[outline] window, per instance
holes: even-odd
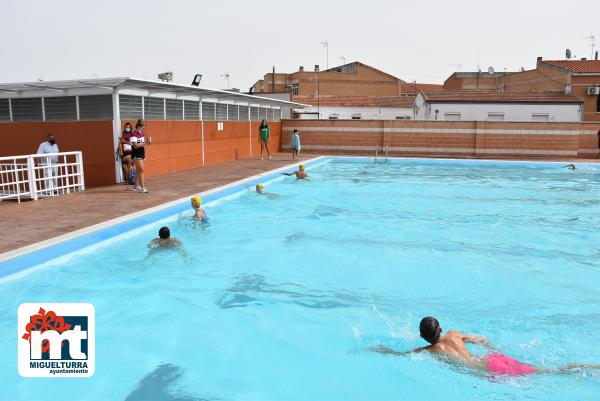
[[[217,103],[216,114],[216,119],[220,121],[228,120],[227,119],[227,104]]]
[[[281,119],[281,109],[274,109],[274,115],[273,119],[276,121],[280,121]]]
[[[202,102],[202,119],[206,121],[213,121],[216,119],[215,116],[215,103]]]
[[[598,95],[597,98],[596,112],[600,112],[600,95]]]
[[[248,106],[239,106],[239,120],[242,121],[248,121],[249,119],[249,110]]]
[[[549,120],[549,114],[545,113],[533,113],[532,116],[532,121],[537,122],[548,122]]]
[[[79,96],[79,108],[80,120],[113,120],[112,95],[87,95],[85,96]],[[141,118],[141,98],[139,98],[139,113],[137,118]],[[122,115],[121,118],[125,118]]]
[[[44,100],[44,104],[46,119],[48,121],[77,121],[77,109],[75,96],[69,96],[67,97],[46,97]]]
[[[7,99],[0,99],[0,121],[10,121],[10,117],[9,100]]]
[[[233,121],[237,121],[239,118],[239,106],[237,105],[229,104],[227,105],[228,109],[228,112],[227,117],[228,115],[228,120]]]
[[[488,112],[487,120],[490,121],[504,121],[505,117],[505,113],[501,112]]]
[[[42,98],[15,98],[11,100],[12,105],[13,121],[42,121]]]
[[[356,114],[352,114],[351,117],[352,120],[360,120],[362,118],[360,113],[354,113]]]
[[[165,98],[150,97],[144,97],[144,118],[147,120],[165,120],[164,109]]]
[[[165,99],[166,111],[166,120],[183,120],[183,100],[171,99]]]
[[[448,113],[444,113],[444,120],[449,121],[460,121],[461,119],[461,113],[453,112],[446,112]]]
[[[199,102],[196,101],[186,100],[184,102],[184,119],[187,120],[199,120],[200,116],[199,115]]]
[[[293,83],[291,86],[291,94],[294,95],[298,95],[299,93],[299,84],[297,83]]]
[[[143,115],[142,104],[142,97],[138,96],[126,95],[119,95],[120,116],[122,120],[133,119],[141,119]]]
[[[251,107],[251,121],[259,121],[259,108],[257,107]]]

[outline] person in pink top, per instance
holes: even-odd
[[[372,350],[383,354],[400,355],[406,355],[416,352],[427,351],[452,363],[457,364],[477,370],[487,372],[493,376],[521,376],[539,373],[558,374],[564,374],[573,373],[585,369],[600,369],[600,365],[576,364],[570,364],[558,369],[552,369],[530,365],[519,361],[496,351],[495,347],[491,345],[489,341],[482,336],[462,333],[455,331],[449,331],[444,335],[437,319],[430,317],[424,317],[420,323],[420,336],[431,344],[408,352],[399,352],[380,345]],[[471,355],[465,346],[466,343],[480,344],[488,348],[491,352],[483,357]]]

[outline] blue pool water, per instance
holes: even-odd
[[[124,236],[93,251],[77,254],[20,278],[0,283],[0,400],[61,399],[90,400],[500,400],[597,400],[600,387],[600,371],[579,372],[571,375],[492,379],[456,369],[425,354],[390,358],[367,350],[378,343],[403,351],[424,345],[417,335],[420,317],[436,315],[443,328],[484,334],[506,354],[532,364],[553,368],[572,362],[600,363],[597,341],[600,330],[600,171],[566,171],[561,164],[404,160],[385,163],[339,159],[310,170],[310,182],[286,178],[264,188],[278,196],[271,198],[249,193],[206,206],[211,224],[201,227],[190,220],[188,211],[169,220],[172,234],[184,242],[183,252],[164,252],[148,256],[146,246],[163,222]],[[91,379],[24,379],[17,375],[16,314],[20,302],[92,302],[96,311],[96,373]],[[485,352],[472,346],[473,353]]]

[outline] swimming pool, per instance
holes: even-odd
[[[600,327],[600,203],[600,175],[592,166],[584,171],[567,171],[562,164],[398,159],[376,163],[371,159],[332,159],[310,170],[311,181],[279,180],[264,186],[277,197],[257,196],[253,191],[205,206],[211,222],[205,226],[193,224],[188,210],[124,235],[94,249],[67,256],[32,273],[0,284],[1,400],[63,399],[65,394],[84,400],[349,400],[492,400],[532,400],[597,399],[600,372],[582,372],[567,376],[533,376],[492,380],[462,372],[423,354],[403,358],[385,357],[367,349],[380,343],[404,351],[424,344],[418,337],[418,321],[425,315],[437,316],[443,328],[483,334],[508,355],[533,364],[554,367],[571,362],[600,363],[596,342]],[[91,379],[24,379],[17,375],[15,324],[18,304],[32,302],[92,302],[96,311],[96,373]],[[146,244],[164,223],[184,242],[184,252],[166,252],[147,256]]]

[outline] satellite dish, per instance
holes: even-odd
[[[489,68],[488,66],[488,70],[487,70],[490,75],[493,75],[495,72],[494,68],[490,66]]]
[[[572,54],[571,50],[567,48],[565,53],[566,57],[566,59],[571,59],[572,55]]]

